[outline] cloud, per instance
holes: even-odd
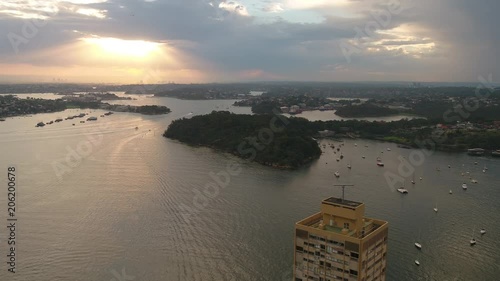
[[[437,1],[423,0],[416,2],[401,0],[402,8],[394,12],[396,0],[336,1],[313,0],[309,1],[273,0],[263,2],[254,0],[227,1],[213,0],[170,0],[166,1],[122,0],[101,0],[41,1],[1,1],[0,6],[0,34],[17,34],[28,41],[19,45],[19,54],[15,53],[7,36],[0,37],[0,61],[7,67],[18,69],[22,66],[37,73],[42,68],[58,69],[82,67],[90,72],[93,63],[100,72],[108,66],[110,74],[116,69],[116,75],[110,75],[110,82],[129,73],[152,68],[173,78],[163,80],[189,79],[188,73],[194,73],[192,82],[214,81],[265,80],[421,80],[474,81],[480,75],[500,76],[498,50],[500,35],[496,14],[500,4],[495,0],[464,1],[446,0]],[[162,52],[156,59],[115,58],[110,53],[106,60],[98,53],[92,55],[94,48],[81,42],[90,36],[130,41],[142,41],[160,45]],[[348,62],[341,47],[344,41],[357,48]],[[36,28],[35,36],[24,36],[30,25]]]
[[[262,9],[264,12],[275,13],[279,13],[284,11],[285,9],[283,8],[281,3],[271,3],[267,5]]]
[[[246,7],[239,3],[232,1],[224,2],[226,1],[219,3],[218,7],[227,11],[231,13],[235,13],[242,16],[249,16],[249,14],[246,8]]]

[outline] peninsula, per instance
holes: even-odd
[[[91,109],[100,109],[119,112],[130,112],[151,115],[167,114],[172,111],[168,107],[153,105],[138,106],[126,105],[115,105],[98,101],[70,100],[64,100],[60,99],[54,100],[29,98],[23,99],[10,95],[0,95],[0,118],[19,116],[42,113],[47,113],[63,111],[70,108]]]
[[[210,147],[222,151],[230,153],[247,160],[254,161],[261,164],[286,169],[293,169],[307,164],[320,157],[321,151],[317,143],[312,137],[314,133],[307,120],[300,118],[289,119],[282,116],[266,115],[239,115],[223,111],[219,112],[214,111],[210,114],[201,116],[195,116],[189,119],[181,119],[173,121],[165,132],[163,136],[192,145]]]

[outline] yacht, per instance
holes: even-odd
[[[377,157],[377,165],[383,167],[384,165],[384,163],[382,162],[380,157]]]
[[[470,241],[470,245],[472,246],[476,244],[476,240],[472,237]]]
[[[474,237],[475,227],[472,232],[472,236],[470,240],[470,245],[472,246],[476,244],[476,241]]]
[[[400,188],[398,188],[397,191],[403,194],[407,194],[408,192],[408,190],[402,187]]]
[[[481,148],[471,148],[473,149],[468,149],[468,153],[469,155],[478,156],[484,155],[485,150]]]

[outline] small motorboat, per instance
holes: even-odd
[[[449,194],[452,194],[453,193],[451,189],[449,190]]]
[[[408,190],[404,188],[398,188],[397,191],[403,194],[408,194]]]
[[[340,173],[337,171],[334,173],[335,177],[339,178],[340,177]]]
[[[420,266],[420,262],[417,260],[415,260],[415,264],[418,266]]]
[[[464,184],[463,182],[462,187],[465,191],[467,188],[467,184],[465,183]]]
[[[470,243],[471,247],[472,246],[476,244],[476,240],[473,238],[471,238]]]
[[[480,234],[483,235],[487,232],[486,231],[483,227],[480,231]]]
[[[45,123],[44,122],[40,122],[38,123],[37,123],[36,127],[41,127],[45,126]]]
[[[422,249],[422,245],[420,243],[416,242],[414,244],[416,248],[420,249],[418,250]]]

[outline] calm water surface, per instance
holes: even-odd
[[[388,280],[497,280],[500,275],[500,224],[497,219],[500,212],[500,160],[484,157],[473,158],[463,154],[435,153],[426,157],[422,165],[415,167],[416,184],[411,186],[409,175],[405,185],[410,194],[404,196],[392,190],[384,176],[388,172],[396,173],[402,159],[408,159],[413,151],[401,149],[392,144],[358,140],[347,140],[341,151],[345,157],[339,163],[335,160],[338,156],[328,144],[334,141],[323,141],[325,153],[312,165],[296,171],[281,171],[251,163],[241,163],[241,171],[227,179],[227,186],[211,192],[211,197],[199,196],[207,184],[215,182],[209,174],[224,171],[236,158],[204,148],[193,148],[160,136],[172,120],[218,110],[229,110],[239,113],[249,113],[249,108],[231,107],[232,101],[184,101],[167,98],[137,97],[136,101],[118,101],[123,104],[161,104],[169,106],[174,112],[160,117],[121,113],[83,124],[71,119],[36,129],[36,123],[85,112],[99,117],[102,111],[78,110],[8,119],[0,124],[0,168],[5,172],[8,165],[16,165],[18,172],[18,274],[6,274],[5,231],[0,229],[0,280],[39,281],[101,281],[116,280],[124,273],[134,280],[290,280],[293,258],[293,228],[295,222],[318,211],[323,198],[341,193],[331,186],[337,183],[350,183],[356,186],[346,191],[347,198],[366,202],[367,215],[388,220],[390,224],[388,263]],[[6,210],[6,189],[0,190],[0,210]],[[474,184],[460,174],[467,171],[480,183]],[[376,167],[375,160],[379,155],[385,163],[385,168]],[[423,245],[422,252],[417,251],[412,244],[418,239]],[[473,232],[478,242],[474,248],[468,242]],[[468,191],[461,189],[462,181],[468,181]],[[6,222],[6,211],[1,211],[0,221]],[[481,237],[478,230],[485,227],[488,233]],[[422,265],[417,268],[412,261],[418,258]],[[333,173],[338,170],[342,176],[334,180]],[[436,215],[433,210],[437,203],[439,211]],[[353,170],[346,169],[349,162]]]

